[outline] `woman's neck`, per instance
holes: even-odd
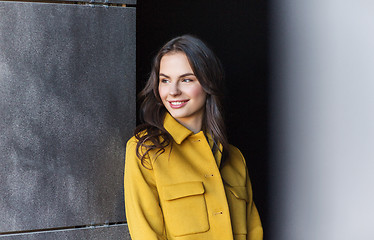
[[[178,122],[188,129],[195,133],[195,134],[201,131],[202,127],[202,117],[198,117],[200,118],[187,119],[189,118],[180,118],[176,119]]]

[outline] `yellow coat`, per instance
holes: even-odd
[[[126,215],[131,236],[133,240],[177,239],[182,240],[262,240],[263,234],[260,219],[252,197],[251,185],[243,156],[237,148],[230,146],[230,157],[224,167],[219,172],[220,154],[214,157],[209,144],[203,132],[195,134],[177,122],[174,118],[167,114],[164,123],[165,128],[173,138],[172,144],[167,147],[165,152],[156,158],[152,153],[149,154],[152,169],[144,168],[136,155],[136,140],[134,136],[127,143],[125,163],[125,197]]]

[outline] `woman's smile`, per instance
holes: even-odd
[[[187,103],[190,100],[177,100],[173,101],[168,101],[170,105],[170,107],[175,109],[184,107]]]

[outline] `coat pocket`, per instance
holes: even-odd
[[[165,186],[163,188],[163,196],[165,200],[163,208],[163,212],[165,219],[165,224],[173,236],[181,236],[209,231],[209,224],[205,198],[204,196],[205,190],[202,182],[187,182]]]
[[[230,211],[230,215],[232,223],[233,233],[236,234],[247,234],[247,210],[248,194],[247,189],[246,187],[238,186],[233,187],[231,186],[225,186],[227,198],[229,206]]]

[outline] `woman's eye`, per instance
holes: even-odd
[[[168,83],[170,81],[167,79],[161,79],[161,82],[164,83]]]
[[[186,83],[191,82],[194,80],[190,79],[183,79],[183,82],[188,82]]]

